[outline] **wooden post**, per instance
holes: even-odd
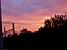
[[[3,34],[5,38],[6,36],[6,28],[4,26],[4,34]]]

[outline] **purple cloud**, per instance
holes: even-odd
[[[2,8],[2,16],[4,17],[2,19],[3,19],[3,21],[5,21],[6,22],[7,21],[7,22],[11,22],[14,21],[14,22],[23,23],[24,22],[24,23],[31,23],[31,25],[28,25],[26,24],[26,26],[24,25],[23,28],[27,26],[27,27],[29,30],[35,30],[41,26],[42,26],[42,23],[39,22],[43,22],[44,18],[49,18],[48,16],[51,16],[58,13],[67,13],[67,0],[1,0],[2,6],[1,8]],[[10,29],[11,28],[11,25],[9,24],[6,25],[6,24],[5,25],[3,24],[3,27],[6,27],[7,29]],[[37,24],[37,26],[35,26],[35,24],[32,24],[32,23],[39,23],[39,24]],[[19,28],[22,28],[22,27],[19,27],[18,30],[21,30]],[[13,18],[13,16],[15,17]],[[33,29],[33,28],[35,28]],[[47,16],[47,17],[46,16]],[[13,20],[14,19],[14,20]],[[17,26],[17,25],[16,26]],[[9,27],[9,28],[8,27]],[[31,28],[30,27],[31,27]],[[16,28],[17,29],[17,28]],[[17,30],[16,31],[17,31]]]
[[[63,11],[63,8],[62,5],[64,5],[65,3],[67,3],[67,0],[2,0],[2,14],[6,16],[16,16],[16,17],[21,17],[22,16],[22,17],[25,17],[25,15],[27,16],[26,14],[30,14],[31,15],[32,14],[32,16],[35,16],[36,14],[38,15],[39,14],[40,15],[44,14],[44,15],[51,15],[56,13],[62,13],[60,11]],[[29,18],[30,16],[28,16]],[[41,12],[40,12],[41,11]],[[38,12],[39,12],[39,13]],[[32,13],[33,13],[33,14]],[[27,17],[26,17],[27,18]]]

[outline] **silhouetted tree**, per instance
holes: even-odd
[[[28,29],[24,29],[20,31],[20,35],[16,36],[6,37],[5,36],[4,41],[6,48],[15,48],[19,47],[17,48],[30,47],[28,48],[33,47],[37,47],[37,45],[39,49],[41,46],[44,47],[42,46],[46,47],[49,45],[47,44],[53,45],[53,46],[58,44],[58,42],[61,46],[61,42],[58,41],[62,40],[66,38],[67,28],[67,16],[65,15],[55,15],[55,16],[50,18],[50,19],[45,20],[44,25],[44,27],[39,28],[39,30],[32,33],[33,32],[26,30]]]
[[[44,27],[41,27],[38,32],[45,37],[47,37],[49,35],[53,37],[52,35],[56,36],[55,37],[59,35],[61,35],[65,32],[67,32],[66,29],[67,31],[67,16],[65,15],[55,15],[55,16],[50,18],[50,19],[45,20],[44,25]],[[56,33],[56,34],[55,35],[55,33]]]

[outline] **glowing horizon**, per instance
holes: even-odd
[[[1,6],[2,4],[1,10],[2,8],[2,21],[5,22],[13,22],[17,23],[15,22],[20,23],[31,23],[30,27],[31,26],[31,28],[26,28],[29,30],[35,30],[39,28],[39,27],[43,25],[44,20],[51,17],[52,16],[56,14],[67,14],[67,0],[36,0],[38,1],[34,0],[2,0],[1,3],[2,1]],[[32,23],[38,23],[36,27],[35,24]],[[9,23],[10,29],[11,27]],[[25,27],[29,27],[28,25]],[[3,27],[5,27],[4,24]],[[22,27],[24,28],[25,26]],[[8,27],[7,29],[9,29]],[[43,23],[40,23],[41,22]],[[33,24],[33,25],[32,26],[32,24]],[[17,25],[16,24],[16,26],[17,26]],[[17,29],[18,29],[18,28],[17,27]],[[35,29],[32,29],[33,28]]]

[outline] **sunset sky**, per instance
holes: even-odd
[[[49,18],[49,16],[52,16],[56,14],[60,14],[67,13],[67,0],[1,0],[2,2],[1,1],[2,7],[1,6],[2,10],[2,18],[3,22],[9,22],[22,23],[28,23],[29,24],[30,22],[31,27],[29,28],[27,24],[25,24],[27,25],[22,27],[27,27],[28,29],[33,30],[32,28],[34,28],[34,30],[35,30],[41,26],[45,18]],[[33,24],[36,23],[36,25]],[[3,26],[4,27],[6,24]],[[18,27],[17,24],[16,26]]]

